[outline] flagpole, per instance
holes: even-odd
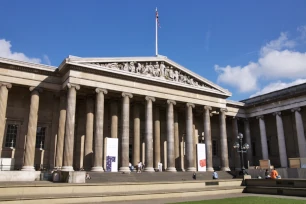
[[[156,56],[158,56],[158,16],[156,16],[155,20],[156,18]],[[156,8],[156,15],[157,13],[157,6]]]

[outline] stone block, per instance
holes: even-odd
[[[40,180],[40,171],[0,171],[0,181],[31,181]]]
[[[59,171],[57,172],[53,172],[53,176],[55,173],[59,173],[60,177],[52,181],[58,182],[57,181],[61,182],[70,183],[85,183],[85,179],[86,173],[85,171],[69,171],[71,172],[63,171]],[[54,179],[54,177],[52,178]]]

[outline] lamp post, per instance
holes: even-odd
[[[241,133],[239,133],[237,137],[238,141],[239,142],[235,142],[235,145],[234,143],[233,148],[237,149],[237,152],[240,153],[240,157],[241,169],[241,173],[244,174],[245,172],[244,162],[243,153],[246,153],[249,148],[249,144],[245,143],[246,144],[242,145],[243,141],[243,134]]]

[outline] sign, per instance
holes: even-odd
[[[0,161],[1,167],[0,171],[5,171],[5,170],[7,171],[14,170],[14,158],[0,158]]]
[[[106,171],[111,172],[118,172],[118,138],[105,138],[105,142],[106,146],[105,150],[106,162]]]
[[[270,160],[259,160],[260,168],[263,169],[270,169]]]
[[[197,145],[197,165],[198,171],[206,171],[206,149],[205,144],[200,143],[198,144]]]

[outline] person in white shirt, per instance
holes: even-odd
[[[159,172],[162,172],[162,163],[160,161],[158,164],[158,168]]]
[[[139,162],[138,165],[138,169],[137,173],[141,173],[142,169],[142,162]]]

